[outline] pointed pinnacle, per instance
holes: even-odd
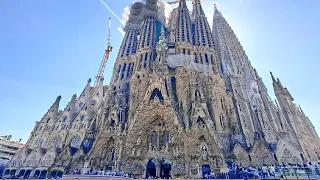
[[[270,74],[273,82],[277,82],[276,81],[271,71],[270,70]]]
[[[56,99],[56,101],[60,101],[61,99],[61,95],[59,95]]]
[[[214,9],[214,13],[219,13],[219,10],[217,8],[217,3],[215,2],[213,3]]]
[[[73,94],[72,98],[71,99],[71,100],[75,100],[77,96],[76,94]]]

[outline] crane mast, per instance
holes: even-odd
[[[97,87],[100,81],[100,80],[104,78],[104,73],[106,64],[109,57],[109,55],[112,50],[112,46],[110,45],[111,33],[110,35],[111,27],[111,18],[109,18],[108,23],[108,30],[107,47],[105,51],[99,68],[98,73],[96,77],[96,81],[95,82],[94,87]]]

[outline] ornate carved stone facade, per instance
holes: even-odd
[[[25,147],[11,161],[6,169],[32,170],[31,174],[49,173],[49,177],[53,172],[71,170],[83,167],[122,170],[141,176],[154,174],[158,176],[163,175],[165,162],[171,166],[170,174],[174,177],[200,177],[207,167],[217,172],[229,161],[245,164],[261,165],[265,163],[314,161],[319,159],[320,147],[319,137],[311,123],[300,107],[296,107],[288,90],[282,86],[281,82],[272,76],[274,89],[279,105],[271,101],[264,84],[251,64],[232,30],[219,11],[215,8],[213,27],[211,31],[199,0],[194,0],[192,14],[188,9],[185,1],[181,0],[178,7],[172,11],[167,28],[163,14],[158,10],[162,3],[155,0],[147,0],[145,4],[137,2],[132,5],[129,18],[125,28],[125,34],[115,63],[110,85],[103,85],[103,81],[96,87],[90,87],[90,78],[79,98],[75,94],[64,110],[59,110],[60,95],[41,120],[37,122]]]

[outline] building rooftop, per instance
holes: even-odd
[[[23,148],[25,144],[21,143],[21,139],[18,141],[12,140],[12,136],[11,135],[7,136],[8,135],[4,136],[0,136],[0,164],[6,164],[11,158],[12,157],[22,148]]]

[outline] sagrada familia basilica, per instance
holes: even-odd
[[[255,165],[283,163],[300,163],[320,160],[320,140],[312,124],[301,108],[295,104],[289,91],[280,81],[271,74],[276,101],[272,101],[267,92],[267,88],[250,62],[235,34],[217,7],[214,8],[213,24],[211,28],[199,0],[193,0],[192,11],[189,11],[185,0],[179,0],[178,7],[172,10],[168,20],[164,15],[164,2],[157,0],[147,0],[143,2],[132,3],[128,20],[124,28],[125,34],[114,65],[110,84],[104,86],[102,78],[95,87],[90,85],[90,78],[79,97],[75,94],[64,109],[59,109],[60,95],[44,116],[36,124],[25,147],[11,159],[5,172],[13,174],[44,175],[61,174],[79,168],[109,169],[128,172],[140,177],[151,176],[163,176],[163,173],[169,173],[173,177],[200,177],[204,171],[219,171],[230,162],[245,165]],[[165,171],[163,166],[169,164],[170,169]]]

